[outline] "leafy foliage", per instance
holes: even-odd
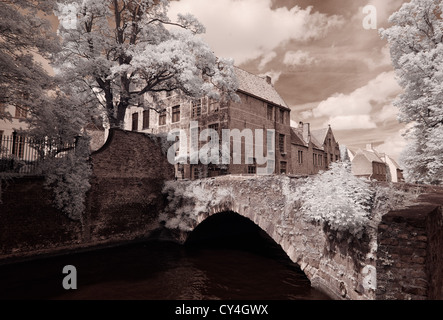
[[[405,4],[388,19],[394,25],[386,30],[381,29],[381,35],[389,42],[391,50],[391,58],[396,71],[398,81],[404,91],[397,99],[394,104],[399,108],[399,120],[406,123],[410,124],[411,128],[407,134],[410,144],[404,151],[400,159],[405,170],[404,174],[407,181],[420,183],[437,184],[443,183],[443,156],[442,149],[443,129],[443,110],[441,102],[443,98],[443,22],[441,16],[443,9],[443,3],[439,0],[413,0]]]
[[[55,82],[38,61],[39,58],[48,58],[59,49],[56,35],[52,30],[47,15],[52,13],[53,0],[38,0],[34,1],[28,0],[2,0],[0,4],[0,104],[12,105],[18,108],[24,108],[32,110],[39,107],[46,97],[48,89],[53,88]],[[0,107],[0,119],[11,119],[11,114],[3,112]]]
[[[301,210],[308,220],[328,224],[332,230],[343,231],[348,231],[356,235],[362,232],[363,228],[368,223],[373,193],[370,188],[369,183],[352,175],[350,168],[350,162],[346,163],[332,163],[330,170],[321,173],[317,176],[309,178],[305,185],[301,188],[300,193],[302,203]]]
[[[233,61],[216,57],[199,36],[205,29],[192,15],[179,15],[176,22],[171,22],[167,15],[169,1],[163,0],[81,0],[71,1],[78,8],[75,25],[66,29],[62,23],[59,32],[63,39],[63,49],[57,58],[59,69],[70,83],[89,95],[92,104],[101,105],[112,127],[122,126],[126,109],[139,104],[145,93],[150,93],[152,101],[143,105],[147,108],[157,109],[161,107],[161,92],[176,90],[192,98],[198,98],[205,96],[219,100],[236,99],[237,84],[232,66]],[[60,9],[57,14],[62,17],[63,13]]]
[[[55,207],[63,211],[69,218],[83,222],[83,214],[85,207],[85,196],[90,187],[89,180],[91,173],[91,168],[89,162],[89,138],[82,137],[78,139],[74,152],[70,152],[61,158],[55,157],[48,158],[43,164],[43,168],[46,178],[46,184],[52,188],[54,195],[54,203]]]

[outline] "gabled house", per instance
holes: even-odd
[[[394,159],[385,153],[380,153],[374,148],[372,144],[367,144],[366,149],[362,149],[354,150],[348,149],[348,154],[352,164],[352,173],[357,176],[379,181],[400,182],[404,181],[401,169]]]
[[[321,171],[327,170],[331,162],[340,161],[340,154],[339,145],[334,136],[331,127],[315,130],[311,130],[309,123],[300,122],[298,128],[291,128],[291,148],[293,168],[292,173],[296,175],[308,175],[315,174]]]
[[[348,154],[352,163],[352,168],[354,175],[382,181],[397,182],[404,182],[402,171],[400,167],[394,159],[385,153],[380,153],[374,148],[372,144],[367,144],[365,149],[352,150],[348,149]],[[372,165],[369,164],[370,161]]]

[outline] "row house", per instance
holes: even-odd
[[[330,163],[340,161],[340,153],[339,144],[336,140],[330,126],[326,128],[314,130],[311,131],[309,123],[300,122],[298,128],[291,128],[291,154],[293,164],[292,167],[292,173],[298,175],[312,175],[328,169]]]
[[[239,68],[234,68],[239,86],[237,93],[241,101],[222,104],[216,101],[206,98],[191,100],[173,92],[164,94],[164,107],[161,111],[135,106],[127,109],[125,120],[125,129],[155,134],[163,134],[179,129],[184,131],[188,139],[195,135],[199,135],[204,129],[212,129],[216,131],[220,140],[222,140],[222,130],[227,129],[238,134],[232,136],[229,142],[229,164],[191,164],[189,160],[184,164],[176,164],[176,178],[194,179],[229,174],[256,174],[259,170],[277,174],[314,174],[321,170],[326,169],[331,158],[335,161],[339,159],[338,143],[334,139],[331,129],[309,132],[310,139],[304,139],[299,146],[304,153],[302,161],[307,164],[309,158],[315,165],[300,166],[299,159],[294,149],[294,132],[299,131],[290,126],[290,109],[273,86],[270,77],[260,77]],[[272,155],[266,163],[259,161],[259,157],[271,156],[268,152],[268,146],[273,151]],[[259,148],[256,140],[256,132],[263,133],[263,140]],[[198,128],[191,128],[191,122],[198,122]],[[272,129],[275,134],[271,137],[267,131]],[[207,143],[199,141],[199,147]],[[241,161],[231,161],[234,159],[241,159]],[[178,149],[177,155],[181,153]]]

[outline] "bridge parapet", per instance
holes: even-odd
[[[312,286],[321,290],[336,299],[411,299],[434,298],[441,294],[441,273],[435,265],[441,265],[442,254],[436,243],[442,243],[442,227],[433,229],[434,244],[430,244],[427,237],[412,237],[409,242],[423,242],[418,246],[420,257],[425,259],[421,265],[410,266],[418,270],[415,279],[403,280],[401,288],[394,288],[388,275],[395,271],[382,262],[388,258],[400,261],[403,257],[390,254],[393,248],[386,246],[386,240],[396,236],[388,232],[392,213],[373,211],[363,233],[358,237],[346,232],[338,232],[319,222],[313,222],[305,216],[301,209],[300,191],[308,180],[291,178],[284,176],[225,176],[194,181],[175,181],[167,182],[164,192],[168,194],[169,205],[160,217],[167,228],[178,230],[177,241],[184,242],[191,231],[209,216],[222,212],[232,211],[253,221],[281,246],[291,260],[299,265],[311,282]],[[437,213],[430,214],[438,209],[438,205],[429,205],[428,210],[422,206],[422,215],[426,221],[440,221]],[[440,262],[433,262],[433,267],[429,267],[428,256]],[[408,273],[410,268],[393,263]],[[416,289],[420,282],[416,279],[423,279],[422,289]],[[431,274],[438,275],[437,279],[431,280]],[[414,258],[417,254],[414,250],[411,254]],[[416,208],[411,212],[418,212]]]

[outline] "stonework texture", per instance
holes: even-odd
[[[42,254],[52,254],[64,251],[123,242],[148,237],[153,230],[158,229],[158,214],[166,203],[161,191],[165,181],[173,179],[173,168],[168,162],[158,142],[143,134],[118,130],[112,130],[106,144],[91,156],[91,164],[93,168],[93,174],[91,178],[91,187],[87,195],[86,204],[87,209],[83,217],[83,223],[68,218],[52,206],[52,191],[44,187],[44,178],[36,177],[18,178],[2,185],[2,200],[0,208],[0,261],[12,261],[21,259],[27,256],[34,256]]]
[[[295,195],[303,180],[284,176],[253,177],[249,176],[224,176],[192,182],[180,181],[168,184],[165,190],[168,195],[169,205],[161,216],[165,221],[166,227],[182,231],[176,233],[178,241],[185,242],[191,231],[209,216],[222,212],[235,212],[253,221],[281,246],[292,261],[298,264],[310,280],[312,285],[335,299],[373,300],[378,299],[440,299],[442,287],[443,228],[442,223],[441,198],[432,200],[437,204],[422,203],[404,210],[385,214],[380,221],[371,221],[362,237],[357,238],[349,234],[337,233],[320,224],[307,221],[298,209],[299,204]]]

